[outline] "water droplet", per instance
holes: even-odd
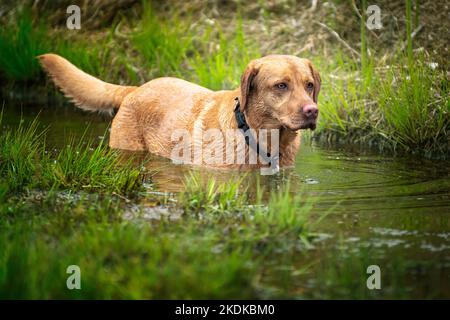
[[[318,184],[319,182],[320,181],[310,178],[308,178],[303,181],[307,184]]]

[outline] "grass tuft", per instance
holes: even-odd
[[[232,34],[226,35],[222,30],[220,26],[208,26],[196,43],[196,50],[192,58],[188,59],[188,63],[193,71],[193,80],[201,85],[214,90],[228,89],[238,87],[241,76],[250,60],[260,57],[259,50],[253,45],[249,45],[245,38],[242,18],[238,17],[236,23],[236,27]]]
[[[247,199],[246,196],[246,192],[247,188],[241,186],[243,182],[244,177],[239,178],[232,180],[225,184],[217,184],[216,180],[212,179],[204,181],[199,174],[192,172],[185,178],[184,186],[185,191],[180,196],[179,205],[185,212],[198,214],[201,213],[215,213],[236,212],[243,209]]]
[[[39,65],[35,57],[41,54],[45,53],[48,41],[46,37],[48,30],[46,26],[42,24],[35,26],[32,19],[31,13],[27,11],[22,11],[17,17],[17,21],[0,29],[0,72],[4,74],[9,80],[19,81],[32,79],[36,77],[40,69]]]
[[[120,193],[129,193],[140,188],[141,183],[140,179],[141,173],[138,168],[133,168],[131,161],[123,163],[118,151],[109,149],[103,139],[96,147],[91,140],[84,144],[83,138],[77,143],[72,139],[66,147],[61,150],[53,161],[48,162],[43,178],[43,182],[49,187],[64,188],[75,190],[85,189],[86,190],[107,190]]]
[[[419,57],[414,65],[409,65],[406,57],[399,57],[398,63],[387,66],[385,64],[379,65],[373,60],[366,68],[366,74],[362,73],[356,64],[343,57],[330,68],[341,69],[339,73],[330,70],[324,72],[325,84],[320,103],[321,112],[318,129],[315,135],[330,141],[340,140],[347,143],[358,144],[390,151],[413,153],[428,157],[443,158],[448,157],[450,150],[448,142],[448,134],[450,130],[449,103],[449,86],[444,71],[431,67],[424,57]],[[368,80],[372,85],[367,86]],[[329,78],[331,73],[333,79]]]
[[[90,190],[114,192],[122,194],[130,194],[142,188],[142,170],[133,163],[132,159],[123,159],[118,151],[109,149],[103,141],[95,147],[92,141],[84,142],[82,138],[78,144],[73,142],[53,156],[46,153],[45,146],[45,132],[37,133],[38,123],[36,118],[32,123],[26,126],[21,122],[20,126],[14,130],[4,127],[0,140],[0,176],[4,178],[11,191],[19,191],[29,188],[46,188],[80,190]]]
[[[33,178],[41,169],[39,159],[42,159],[43,155],[44,144],[43,140],[45,132],[38,133],[38,123],[36,119],[27,126],[21,121],[19,125],[14,131],[8,129],[2,128],[2,132],[0,138],[0,177],[4,180],[4,184],[8,187],[9,191],[13,192],[22,190],[25,186],[33,182]],[[2,123],[3,113],[0,113],[0,127]]]
[[[191,38],[188,34],[189,22],[182,22],[175,14],[168,20],[164,20],[155,15],[152,5],[144,1],[142,19],[137,32],[131,37],[131,41],[134,47],[144,59],[145,66],[149,69],[155,71],[152,77],[178,75],[182,67],[181,65],[186,57],[188,51],[191,47]]]
[[[403,67],[387,71],[383,80],[379,79],[376,92],[378,99],[378,105],[385,121],[382,128],[378,128],[379,134],[388,137],[392,142],[393,146],[399,149],[414,153],[422,153],[428,156],[433,154],[444,155],[449,152],[448,137],[450,130],[450,98],[449,86],[442,71],[432,69],[422,62],[419,62],[409,68]]]

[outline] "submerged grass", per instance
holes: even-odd
[[[193,80],[201,85],[214,90],[228,89],[238,87],[241,76],[250,60],[260,57],[259,48],[246,39],[244,31],[242,18],[238,16],[235,28],[231,34],[226,34],[220,26],[208,26],[199,39],[195,40],[197,49],[194,53],[192,57],[188,59],[188,63],[193,72]]]
[[[309,268],[301,277],[301,281],[298,285],[302,286],[303,276],[318,279],[316,290],[308,291],[307,298],[316,299],[437,299],[447,290],[446,285],[442,283],[443,279],[434,260],[428,259],[411,259],[409,250],[397,250],[387,258],[383,256],[379,247],[373,245],[365,246],[355,243],[350,245],[341,239],[338,246],[324,253],[320,260],[316,261],[313,268]],[[368,271],[368,266],[380,266],[380,289],[368,290],[367,284],[374,284],[374,279],[369,278],[373,271]],[[417,270],[427,270],[430,272],[422,272]],[[414,277],[414,283],[409,281]]]
[[[17,299],[155,299],[318,298],[369,299],[392,298],[443,298],[448,291],[444,282],[445,275],[437,264],[446,262],[435,258],[415,258],[418,252],[413,247],[409,253],[403,246],[386,251],[377,241],[349,241],[336,235],[326,243],[316,242],[311,231],[315,203],[310,203],[303,192],[292,192],[288,184],[271,193],[267,202],[258,197],[253,201],[246,196],[247,185],[241,176],[222,182],[209,179],[201,180],[197,174],[192,174],[185,178],[190,187],[177,198],[177,205],[163,208],[175,214],[183,213],[174,218],[168,215],[156,220],[143,219],[138,215],[131,218],[128,213],[139,207],[143,214],[161,209],[142,206],[135,202],[129,204],[121,197],[79,192],[31,192],[20,195],[5,195],[4,186],[0,183],[0,299]],[[368,276],[367,265],[380,265],[382,269],[382,290],[368,290],[366,284]],[[81,268],[81,290],[68,290],[65,284],[69,275],[66,271],[71,264]],[[441,253],[437,251],[433,257],[439,257]],[[350,223],[346,228],[354,228]]]
[[[100,299],[123,298],[157,299],[166,298],[196,298],[205,297],[218,298],[238,296],[249,297],[254,295],[254,289],[250,286],[252,277],[249,253],[242,249],[222,254],[213,250],[212,246],[216,244],[209,234],[193,234],[181,225],[151,224],[145,226],[121,220],[120,200],[81,199],[70,205],[64,205],[55,198],[45,200],[30,207],[17,207],[8,216],[0,214],[0,226],[4,227],[7,222],[9,227],[0,235],[0,297],[5,298],[95,298]],[[82,269],[82,290],[66,290],[67,266],[76,264]],[[172,233],[175,227],[179,233]],[[46,263],[39,263],[44,258]]]
[[[326,72],[333,72],[333,78],[325,77],[331,88],[325,87],[321,105],[321,120],[319,124],[319,135],[325,135],[328,140],[340,139],[346,142],[375,146],[382,150],[412,153],[431,158],[448,158],[450,151],[448,136],[450,132],[450,115],[449,86],[446,71],[441,69],[423,53],[413,54],[412,31],[411,1],[406,1],[406,52],[400,52],[390,60],[385,57],[378,59],[368,55],[368,43],[366,33],[366,19],[365,15],[366,1],[362,1],[363,10],[360,21],[361,29],[361,62],[360,67],[352,60],[339,53],[334,60],[335,64],[323,63]]]
[[[78,35],[72,36],[68,36],[67,30],[51,30],[49,25],[46,24],[41,20],[34,19],[30,11],[23,9],[18,11],[14,19],[10,21],[6,21],[4,26],[0,30],[0,75],[12,82],[31,82],[42,81],[42,71],[40,66],[36,57],[42,54],[52,52],[62,55],[84,71],[107,80],[117,79],[117,75],[120,74],[120,69],[109,61],[114,58],[110,55],[111,34],[107,32],[103,33],[96,42],[99,44],[93,47],[91,40],[86,41],[85,37]]]
[[[238,211],[242,210],[247,202],[247,188],[242,185],[244,177],[238,178],[225,184],[218,184],[215,179],[211,179],[204,181],[199,174],[192,172],[185,178],[184,186],[186,190],[180,194],[179,205],[185,212],[191,212],[196,214],[203,213],[221,213]]]

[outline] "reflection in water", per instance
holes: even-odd
[[[277,189],[289,182],[292,192],[302,192],[307,200],[314,203],[313,216],[329,213],[320,225],[316,239],[312,243],[316,251],[308,255],[294,253],[290,260],[282,262],[291,266],[291,273],[306,268],[310,271],[299,272],[298,280],[284,284],[284,290],[312,297],[327,297],[327,293],[334,297],[351,297],[352,293],[332,291],[345,281],[351,281],[354,274],[361,273],[365,276],[364,270],[356,270],[354,265],[379,264],[382,270],[388,269],[392,277],[397,273],[402,282],[405,292],[394,292],[400,297],[406,292],[414,291],[413,297],[450,297],[450,230],[449,226],[450,198],[449,162],[409,158],[396,158],[365,153],[359,153],[342,150],[329,150],[304,142],[294,167],[282,170],[277,176],[260,176],[259,171],[243,173],[236,171],[216,170],[172,164],[170,160],[151,155],[146,167],[154,173],[152,189],[162,192],[178,192],[183,190],[184,175],[192,169],[207,178],[214,178],[219,181],[226,181],[232,177],[246,174],[245,183],[250,186],[249,193],[259,183],[266,192]],[[81,137],[87,128],[87,137],[96,139],[108,133],[108,119],[101,116],[86,113],[67,105],[50,107],[14,106],[5,102],[3,125],[17,125],[22,114],[25,121],[31,120],[40,112],[40,121],[44,127],[49,127],[47,145],[52,148],[61,148],[70,136]],[[355,297],[368,296],[358,291],[367,289],[358,287],[354,293]],[[340,271],[342,265],[346,266],[347,273]],[[334,281],[320,281],[320,276]],[[304,266],[315,265],[310,270]]]

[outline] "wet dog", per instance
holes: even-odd
[[[79,107],[85,110],[105,112],[111,113],[114,109],[118,109],[112,123],[110,139],[110,147],[129,150],[146,150],[164,157],[173,158],[173,151],[180,142],[173,137],[180,130],[191,134],[184,144],[201,152],[216,151],[212,156],[217,161],[209,162],[201,160],[197,164],[236,168],[261,167],[267,165],[267,161],[258,160],[255,164],[222,161],[228,152],[238,153],[240,147],[247,156],[252,151],[249,142],[226,149],[223,141],[203,142],[205,136],[197,133],[214,129],[221,133],[231,130],[251,129],[255,134],[250,135],[257,145],[253,152],[260,153],[263,148],[258,145],[259,130],[278,130],[278,146],[279,156],[277,160],[282,167],[293,165],[300,146],[300,129],[315,129],[318,116],[317,100],[321,84],[320,75],[309,60],[287,55],[270,55],[251,61],[242,75],[240,87],[234,90],[213,91],[181,79],[167,77],[155,79],[139,87],[109,84],[81,71],[64,58],[54,54],[39,55],[40,62],[58,87]],[[264,143],[264,149],[269,151],[270,143]]]

